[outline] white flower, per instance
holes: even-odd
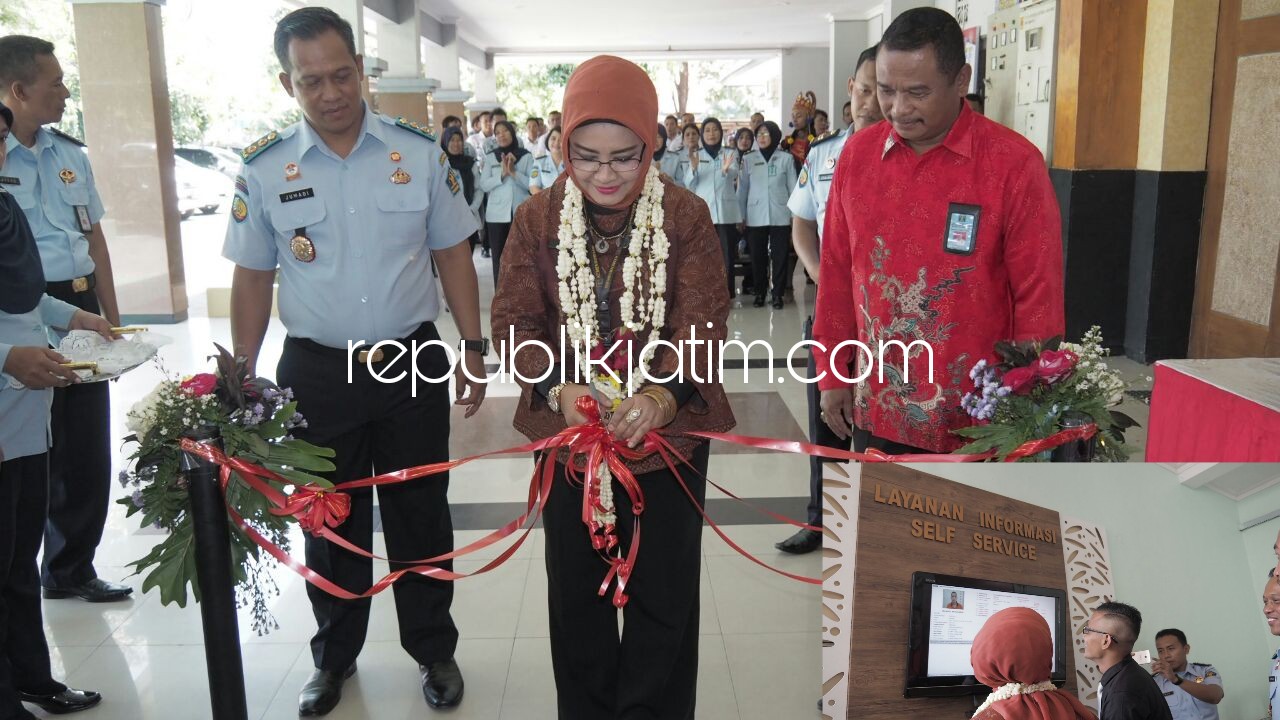
[[[987,708],[998,702],[1009,699],[1021,694],[1029,694],[1056,690],[1055,685],[1050,681],[1045,681],[1040,683],[1029,685],[1018,683],[1012,683],[1004,685],[994,690],[987,699],[974,713],[974,717],[981,715]]]
[[[142,438],[149,432],[156,420],[157,409],[164,399],[169,390],[167,381],[160,383],[146,396],[134,404],[126,414],[126,428]]]

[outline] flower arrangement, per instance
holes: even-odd
[[[130,564],[137,573],[147,572],[141,590],[159,587],[162,604],[186,605],[188,584],[197,602],[201,597],[195,577],[195,546],[185,477],[180,473],[181,439],[192,431],[217,428],[225,454],[264,466],[291,480],[330,488],[333,484],[312,473],[333,470],[332,451],[292,437],[292,430],[307,427],[290,391],[261,378],[249,378],[243,358],[235,358],[217,344],[217,373],[202,373],[180,380],[168,377],[127,412],[128,442],[138,443],[130,459],[132,468],[121,472],[121,485],[134,488],[131,496],[117,501],[126,506],[130,517],[140,514],[142,523],[168,532],[148,555]],[[232,525],[230,542],[239,606],[251,608],[255,633],[262,634],[278,627],[267,608],[267,597],[279,594],[254,543],[238,528]],[[272,512],[268,500],[233,473],[225,489],[226,500],[249,524],[273,542],[287,549],[290,517]]]
[[[1094,326],[1084,336],[1079,344],[1065,343],[1060,336],[1043,343],[997,343],[994,350],[1000,362],[979,361],[968,374],[975,387],[962,398],[961,407],[979,423],[954,432],[972,441],[956,451],[962,453],[981,453],[994,449],[1002,459],[1022,443],[1051,436],[1067,425],[1088,422],[1098,427],[1098,460],[1123,461],[1129,456],[1124,444],[1124,430],[1137,425],[1130,416],[1112,409],[1121,402],[1126,385],[1118,372],[1108,367],[1100,327]]]

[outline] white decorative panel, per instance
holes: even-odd
[[[1097,688],[1102,676],[1095,664],[1084,657],[1084,642],[1081,631],[1097,605],[1114,600],[1114,591],[1106,532],[1100,525],[1062,516],[1061,523],[1072,643],[1075,659],[1076,681],[1080,700],[1091,707],[1097,708]]]
[[[822,717],[826,720],[843,720],[847,717],[848,683],[853,605],[853,592],[861,465],[856,463],[843,464],[824,463],[823,494],[823,533],[822,676]]]

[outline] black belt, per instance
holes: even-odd
[[[96,280],[95,273],[91,273],[86,276],[63,281],[58,281],[46,282],[45,293],[55,296],[67,296],[72,294],[92,291],[96,286]]]
[[[285,341],[313,353],[326,356],[345,362],[349,351],[345,348],[333,348],[316,342],[310,339],[287,336]],[[440,338],[433,322],[423,322],[410,336],[396,341],[407,348],[414,341],[421,342],[427,340]],[[381,349],[371,353],[371,347],[377,343],[368,343],[362,346],[352,355],[361,363],[380,362],[391,357],[384,357],[384,353]]]

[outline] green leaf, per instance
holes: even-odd
[[[314,484],[324,488],[329,488],[333,487],[333,483],[325,478],[293,468],[288,468],[278,464],[270,463],[263,465],[280,475],[298,483],[305,484]]]

